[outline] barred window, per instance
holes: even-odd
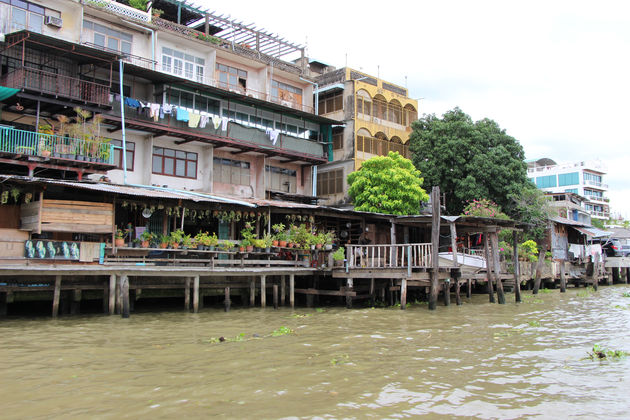
[[[227,184],[244,185],[250,185],[250,163],[242,161],[216,157],[213,160],[213,181]]]
[[[317,195],[330,195],[334,194],[343,193],[343,169],[331,170],[333,171],[323,172],[319,173],[317,179]]]

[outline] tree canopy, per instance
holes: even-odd
[[[498,204],[505,213],[513,217],[516,204],[513,199],[521,190],[533,186],[527,177],[524,150],[518,141],[509,135],[493,120],[485,119],[473,122],[471,118],[457,107],[438,118],[433,114],[424,116],[412,124],[413,131],[410,136],[410,146],[413,156],[413,163],[423,174],[428,187],[439,186],[446,197],[446,210],[448,214],[460,214],[467,202],[477,199],[487,198]]]
[[[403,157],[398,152],[389,152],[388,156],[378,156],[365,161],[360,169],[348,175],[349,193],[354,202],[356,210],[401,215],[419,214],[421,202],[428,200],[428,196],[422,187],[423,181],[420,171],[416,169],[410,160]]]

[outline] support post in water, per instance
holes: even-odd
[[[401,310],[405,310],[406,309],[407,297],[407,279],[408,278],[404,277],[401,280]]]
[[[346,291],[352,291],[353,289],[353,280],[352,278],[348,278],[347,281]],[[352,307],[352,297],[348,295],[346,295],[346,307],[349,309],[353,308]]]
[[[442,290],[443,288],[444,298],[444,305],[446,306],[450,306],[450,288],[451,284],[450,283],[450,279],[446,279],[443,283]]]
[[[129,280],[127,275],[121,275],[121,289],[122,303],[121,314],[122,318],[129,318],[130,314],[129,291]]]
[[[273,284],[272,288],[273,290],[273,301],[274,309],[277,310],[278,308],[278,286],[277,284]]]
[[[599,267],[600,255],[595,253],[593,265],[592,284],[594,290],[598,290],[599,276]]]
[[[494,276],[496,280],[497,294],[497,299],[499,304],[505,304],[505,298],[501,276],[500,259],[498,243],[498,232],[493,232],[490,237],[491,241],[493,260]]]
[[[193,285],[193,311],[194,313],[198,313],[199,309],[199,276],[194,276]]]
[[[289,295],[290,305],[292,309],[294,309],[295,303],[295,275],[290,273],[289,278]]]
[[[185,278],[184,299],[185,303],[184,301],[185,310],[188,311],[190,310],[190,284],[191,280],[189,276]]]
[[[266,275],[261,275],[260,278],[260,286],[261,294],[260,298],[261,302],[261,308],[265,308],[266,306]]]
[[[561,294],[566,292],[566,287],[565,266],[565,260],[563,259],[559,261],[560,275],[560,290]]]
[[[255,282],[255,277],[252,277],[250,280],[250,290],[249,299],[250,299],[249,306],[254,308],[255,304],[256,287]]]
[[[434,186],[431,193],[432,211],[431,252],[431,261],[432,265],[430,286],[429,307],[430,310],[434,310],[437,308],[437,304],[439,289],[439,242],[440,220],[440,189],[438,186]]]
[[[492,262],[490,258],[488,240],[488,232],[483,233],[484,253],[485,258],[486,262],[487,282],[487,289],[489,296],[489,303],[495,303],[494,293],[493,288]]]
[[[280,304],[281,306],[285,306],[286,288],[286,279],[284,275],[280,276]]]
[[[115,273],[110,275],[109,284],[109,294],[108,305],[109,315],[114,315],[115,311],[116,297],[116,277]]]
[[[225,294],[224,292],[225,297],[224,302],[225,312],[229,312],[231,304],[230,295],[230,287],[225,287]]]
[[[538,294],[542,279],[542,269],[543,269],[545,253],[543,244],[542,246],[541,244],[538,259],[536,265],[534,283],[532,294]]]
[[[515,302],[521,302],[520,283],[520,265],[518,257],[518,238],[517,231],[513,230],[512,236],[513,248],[514,273],[514,282],[515,298]]]
[[[55,282],[53,298],[52,315],[53,318],[56,318],[58,316],[59,310],[60,290],[61,288],[61,280],[62,276],[58,275],[56,276],[55,277]]]
[[[455,269],[451,270],[451,275],[454,281],[455,291],[456,305],[462,305],[462,303],[460,294],[460,290],[461,282],[460,284],[461,271],[458,269]]]

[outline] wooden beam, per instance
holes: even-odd
[[[449,279],[447,279],[443,282],[442,287],[442,288],[444,295],[444,305],[446,306],[450,306],[450,288],[451,284]]]
[[[456,238],[457,240],[456,226],[454,222],[450,222],[452,223],[449,223],[450,233],[451,243],[453,262],[453,267],[458,267],[459,265],[457,257],[457,245]]]
[[[292,309],[294,309],[295,303],[295,298],[294,300],[295,294],[295,284],[294,279],[295,281],[295,275],[290,273],[289,278],[289,295],[290,305]]]
[[[401,290],[400,288],[401,296],[401,310],[405,310],[406,308],[407,294],[407,278],[403,277],[401,280]]]
[[[190,277],[186,277],[185,279],[184,292],[184,301],[185,299],[184,306],[187,313],[190,309],[190,285],[191,281]]]
[[[430,292],[429,301],[429,309],[433,310],[437,309],[437,304],[439,289],[438,281],[439,259],[439,244],[440,222],[440,189],[438,186],[434,186],[431,193],[432,207],[432,222],[431,239],[432,247],[431,251],[432,261],[432,266]]]
[[[273,301],[274,309],[278,310],[278,286],[277,284],[273,284]]]
[[[484,256],[486,261],[487,285],[487,289],[490,303],[495,303],[494,293],[493,288],[493,278],[492,269],[493,265],[489,251],[488,237],[489,233],[483,233],[484,252]]]
[[[285,305],[286,289],[286,278],[283,274],[283,276],[280,276],[280,305],[283,306]]]
[[[230,296],[230,287],[225,287],[224,292],[224,297],[225,295],[224,302],[225,312],[229,312],[231,303]]]
[[[193,283],[193,311],[194,313],[198,313],[199,309],[199,276],[194,276]]]
[[[128,276],[123,274],[121,277],[121,285],[122,307],[121,314],[122,318],[129,318],[130,314],[129,290],[129,281]]]
[[[261,302],[261,308],[265,308],[266,306],[266,275],[261,275],[260,278],[260,282],[261,298],[260,296]]]
[[[254,307],[255,305],[255,294],[256,290],[255,283],[255,277],[252,277],[250,280],[250,293],[249,297],[250,301],[249,304],[250,307]]]
[[[491,245],[493,258],[493,266],[496,280],[497,294],[497,299],[499,304],[505,304],[505,298],[502,281],[500,274],[500,259],[498,243],[498,233],[494,232],[495,233],[490,233]]]
[[[514,272],[514,284],[515,298],[515,302],[521,302],[520,279],[520,265],[518,255],[518,235],[516,230],[514,230],[512,239],[513,245],[513,250]]]
[[[561,294],[566,292],[566,287],[565,266],[565,260],[563,259],[559,261],[560,273],[560,290]]]
[[[53,294],[52,317],[55,318],[58,316],[59,310],[60,293],[61,287],[61,281],[62,277],[61,275],[57,275],[56,277],[55,275],[55,286]]]

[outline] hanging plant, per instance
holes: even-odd
[[[24,198],[24,202],[26,203],[30,203],[32,200],[32,193],[26,193]]]
[[[16,204],[18,203],[18,198],[19,200],[20,193],[19,189],[15,188],[12,188],[11,191],[11,195],[13,199]]]
[[[163,210],[164,209],[164,205],[162,204],[158,204],[157,208],[160,210]]]
[[[173,209],[170,207],[169,207],[165,210],[167,210],[166,213],[167,211],[167,215],[170,215],[168,216],[172,215],[172,213]]]
[[[315,221],[314,216],[310,215],[312,216],[309,216],[308,220],[312,225]]]
[[[174,210],[176,210],[176,213],[175,213],[177,217],[180,217],[180,208],[178,207]]]
[[[7,204],[9,196],[9,192],[8,190],[4,190],[0,196],[0,200],[1,204]]]
[[[127,201],[123,201],[121,204],[121,207],[124,208],[128,207],[129,203]]]
[[[134,201],[134,203],[131,203],[131,208],[132,210],[136,210],[137,209],[137,205]]]

